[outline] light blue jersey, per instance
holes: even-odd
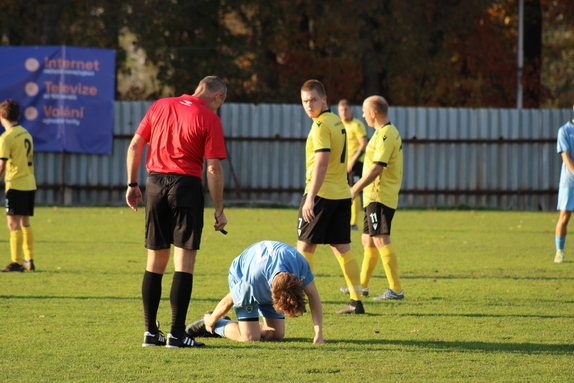
[[[559,128],[557,142],[557,151],[559,154],[563,152],[570,152],[570,157],[574,159],[574,124],[570,121],[565,124]],[[562,164],[559,187],[562,188],[574,188],[574,175],[569,171],[564,163]]]
[[[278,272],[286,272],[296,275],[306,287],[314,278],[307,261],[294,247],[276,241],[262,241],[252,245],[234,259],[229,270],[228,280],[235,308],[253,305],[272,305],[271,285],[274,277]]]

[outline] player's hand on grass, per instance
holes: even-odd
[[[138,210],[138,203],[143,204],[142,194],[140,189],[137,185],[136,187],[128,187],[126,194],[126,201],[129,207],[136,211]]]

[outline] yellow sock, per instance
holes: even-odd
[[[310,266],[312,272],[314,273],[314,253],[305,252],[301,252],[301,253],[308,262]]]
[[[378,261],[379,255],[377,248],[366,247],[368,248],[364,248],[364,256],[362,264],[361,273],[360,275],[361,287],[364,288],[368,287],[371,276],[375,268]]]
[[[23,247],[24,257],[26,260],[30,260],[34,258],[33,243],[33,231],[31,226],[27,226],[29,227],[22,227],[23,237]]]
[[[11,255],[12,261],[17,263],[22,266],[23,262],[23,234],[21,229],[16,231],[10,231],[10,239]]]
[[[398,259],[393,247],[390,243],[379,250],[379,251],[384,267],[390,289],[394,292],[399,294],[402,290],[398,270]]]
[[[351,251],[349,251],[336,257],[343,271],[344,276],[348,287],[349,287],[350,298],[357,301],[361,301],[361,297],[360,274],[360,270],[357,262]]]
[[[353,200],[351,212],[351,220],[350,224],[353,225],[358,225],[358,221],[362,223],[359,219],[364,215],[360,214],[362,213],[362,206],[361,199],[362,198],[358,197]]]

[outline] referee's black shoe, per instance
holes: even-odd
[[[192,338],[186,335],[186,334],[176,339],[171,333],[167,335],[166,348],[181,348],[202,347],[206,345],[201,342],[196,341]]]

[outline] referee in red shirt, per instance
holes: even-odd
[[[172,348],[204,346],[202,342],[197,342],[185,333],[187,312],[192,292],[194,266],[203,228],[204,200],[202,185],[203,163],[207,158],[207,176],[209,191],[215,207],[215,230],[223,230],[227,222],[223,209],[223,170],[220,161],[227,158],[221,122],[215,111],[224,103],[227,93],[226,84],[218,77],[208,76],[200,82],[193,95],[160,99],[151,106],[141,122],[129,146],[127,153],[127,164],[128,186],[126,197],[127,204],[137,212],[138,203],[142,203],[142,194],[137,182],[142,152],[146,144],[149,145],[146,163],[148,175],[146,183],[146,226],[145,245],[148,250],[147,265],[142,284],[142,295],[146,330],[142,346],[166,346]],[[174,262],[175,270],[170,293],[170,301],[172,309],[171,329],[166,339],[157,326],[156,319],[162,291],[162,280],[169,258],[172,243],[174,247]]]

